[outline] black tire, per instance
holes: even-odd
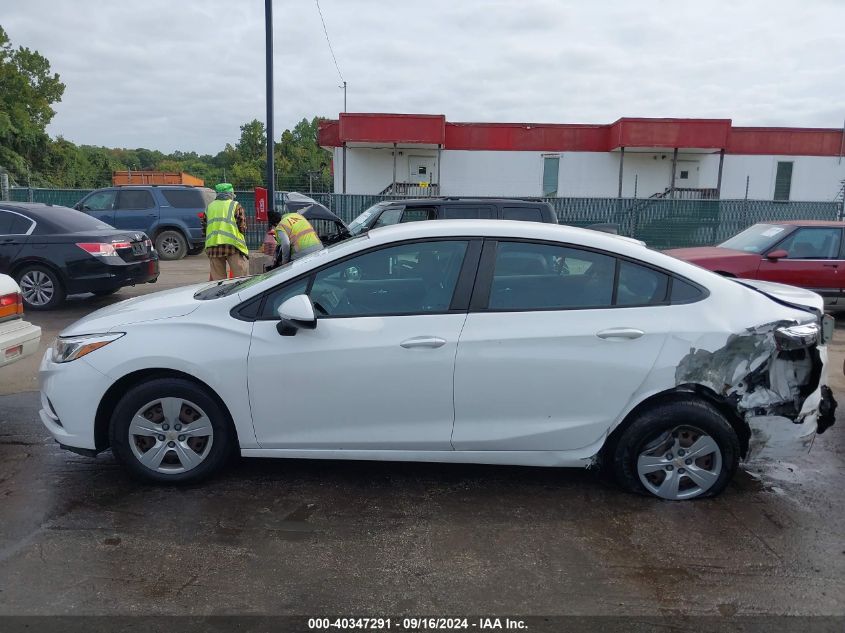
[[[195,256],[200,254],[204,251],[205,247],[206,246],[202,245],[201,246],[190,248],[187,253],[190,256]]]
[[[611,449],[612,469],[618,484],[628,491],[651,496],[659,496],[644,485],[638,473],[638,461],[640,454],[666,434],[679,428],[699,430],[714,440],[721,454],[721,466],[718,476],[709,488],[696,496],[687,497],[693,499],[716,496],[725,488],[735,474],[740,459],[740,444],[736,432],[727,420],[714,406],[703,400],[689,399],[659,404],[640,413],[630,422]]]
[[[93,291],[93,294],[99,297],[109,296],[117,292],[122,288],[118,287],[119,288],[115,288],[103,290],[97,290]]]
[[[206,389],[189,380],[178,378],[151,379],[130,389],[119,401],[113,412],[110,424],[110,442],[113,453],[133,477],[143,481],[165,484],[179,484],[194,483],[212,476],[222,468],[235,450],[237,442],[229,416]],[[162,398],[176,398],[188,400],[204,411],[213,429],[213,437],[207,455],[197,466],[184,472],[165,473],[149,468],[140,462],[130,443],[129,427],[134,416],[146,404]]]
[[[51,310],[56,308],[64,302],[66,294],[63,284],[58,274],[49,267],[34,264],[25,266],[16,272],[15,279],[21,287],[24,305],[26,310]],[[49,296],[47,300],[42,300]]]
[[[177,230],[164,230],[157,235],[155,241],[155,247],[161,260],[171,261],[183,259],[188,251],[187,241],[181,232]]]

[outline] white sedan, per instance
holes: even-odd
[[[0,368],[31,355],[36,351],[40,343],[41,331],[39,327],[24,320],[23,301],[20,288],[13,278],[4,274],[0,274]]]
[[[742,459],[773,458],[808,450],[815,434],[832,425],[835,403],[825,383],[826,341],[832,331],[819,295],[791,287],[731,280],[652,250],[633,240],[588,230],[524,222],[455,220],[412,223],[377,229],[262,275],[182,288],[120,302],[89,315],[64,331],[42,360],[42,421],[62,446],[90,456],[109,448],[134,475],[160,482],[194,482],[219,470],[232,452],[258,457],[418,461],[610,468],[624,488],[673,500],[715,495],[727,485]]]

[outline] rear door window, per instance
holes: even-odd
[[[503,219],[508,220],[530,221],[537,222],[542,222],[542,214],[540,209],[536,207],[509,207],[507,206],[503,208]]]
[[[152,196],[149,191],[143,190],[124,190],[119,192],[117,207],[118,210],[136,210],[153,208],[155,206]]]
[[[493,207],[489,205],[444,205],[441,209],[440,217],[443,219],[491,219],[495,218],[495,211]]]
[[[624,260],[620,260],[616,298],[616,305],[623,306],[650,305],[665,302],[669,279],[668,275],[645,266],[640,265]]]
[[[616,260],[612,256],[574,248],[546,244],[515,242],[500,242],[497,249],[489,305],[490,310],[546,310],[597,307],[610,307],[612,303]]]
[[[34,223],[32,220],[17,214],[5,211],[0,211],[0,235],[26,235]]]

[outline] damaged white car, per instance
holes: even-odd
[[[733,281],[612,234],[517,221],[418,222],[375,230],[262,275],[188,287],[127,300],[91,314],[63,332],[41,363],[42,421],[62,446],[89,456],[109,448],[134,475],[158,482],[194,482],[219,470],[233,450],[254,457],[392,460],[582,467],[606,465],[626,489],[672,500],[713,496],[725,488],[741,460],[776,458],[809,450],[814,436],[833,424],[835,403],[826,384],[826,342],[833,331],[819,295],[770,283]]]

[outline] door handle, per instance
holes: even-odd
[[[644,331],[635,328],[620,327],[616,328],[611,328],[600,331],[595,335],[602,339],[627,339],[629,340],[636,339],[644,335]]]
[[[446,340],[438,337],[428,336],[420,336],[418,337],[411,338],[400,343],[400,346],[407,349],[418,348],[439,348],[446,344]]]
[[[823,264],[824,267],[827,267],[838,268],[838,264]]]

